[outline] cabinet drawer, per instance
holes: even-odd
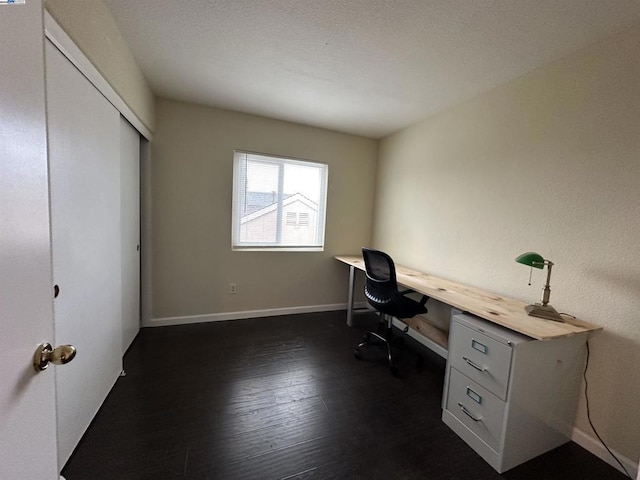
[[[454,320],[452,327],[449,357],[449,364],[502,399],[506,400],[507,389],[511,364],[512,352],[511,346],[500,342],[479,331],[473,329]]]
[[[501,439],[505,408],[506,404],[490,392],[458,371],[454,368],[450,368],[449,387],[446,409],[471,431],[495,451],[499,453],[501,448]]]

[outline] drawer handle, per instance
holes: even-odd
[[[485,372],[488,370],[485,368],[480,366],[468,358],[467,357],[463,357],[466,363],[475,369],[481,372]]]
[[[458,402],[458,405],[463,412],[464,413],[473,420],[473,421],[478,422],[482,421],[482,418],[475,417],[462,403]]]

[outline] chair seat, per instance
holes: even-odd
[[[408,297],[400,295],[397,295],[393,302],[386,304],[382,304],[369,300],[369,303],[377,310],[385,314],[398,318],[411,318],[419,314],[427,313],[427,309],[426,306]]]

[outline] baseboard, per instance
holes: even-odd
[[[597,438],[592,437],[581,430],[574,428],[572,435],[572,440],[579,445],[615,468],[620,472],[625,473],[620,466]],[[638,463],[626,457],[612,449],[612,451],[624,466],[624,467],[634,480],[638,473]]]
[[[142,327],[150,327],[167,326],[232,320],[297,314],[322,312],[348,309],[346,303],[338,304],[316,305],[309,306],[289,307],[271,309],[231,312],[186,316],[153,318],[148,321],[142,323]],[[365,302],[354,304],[354,308],[360,308],[366,306]]]

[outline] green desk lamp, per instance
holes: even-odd
[[[528,252],[520,255],[516,258],[516,262],[535,268],[542,269],[546,265],[548,270],[546,282],[543,288],[542,297],[542,303],[536,303],[532,305],[527,305],[525,309],[528,315],[556,321],[563,321],[562,317],[552,306],[548,304],[550,296],[550,279],[553,262],[544,259],[540,254],[533,252]]]

